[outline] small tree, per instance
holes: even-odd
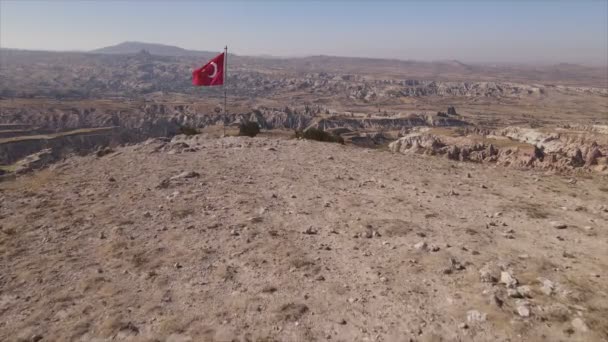
[[[310,128],[302,132],[301,136],[305,139],[318,141],[325,142],[332,142],[337,143],[344,144],[344,139],[341,137],[316,128]]]
[[[239,134],[240,136],[244,136],[255,137],[260,132],[260,128],[257,122],[249,121],[248,121],[241,123],[239,126]]]

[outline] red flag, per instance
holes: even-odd
[[[206,64],[200,68],[193,71],[192,76],[193,76],[192,81],[193,85],[198,86],[210,86],[223,85],[224,81],[224,53],[221,53]]]

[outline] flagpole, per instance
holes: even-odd
[[[226,133],[225,131],[227,112],[227,78],[228,58],[227,45],[225,46],[224,55],[224,83],[223,88],[224,86],[224,107],[223,128],[223,134],[225,137]]]

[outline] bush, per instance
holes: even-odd
[[[199,131],[195,128],[187,126],[181,126],[180,129],[180,133],[188,136],[195,135],[199,134]]]
[[[260,132],[260,128],[257,122],[247,121],[247,122],[241,123],[239,126],[239,136],[244,136],[255,137]]]
[[[337,143],[344,144],[344,139],[341,137],[324,131],[320,129],[314,128],[310,128],[304,131],[296,133],[296,137],[301,137],[308,140],[314,140],[324,142],[332,142]]]

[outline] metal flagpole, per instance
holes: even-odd
[[[223,133],[224,137],[226,134],[225,130],[227,114],[227,68],[228,60],[227,45],[225,46],[224,57],[224,76],[223,74],[224,83],[223,88],[224,86],[224,108],[223,127]]]

